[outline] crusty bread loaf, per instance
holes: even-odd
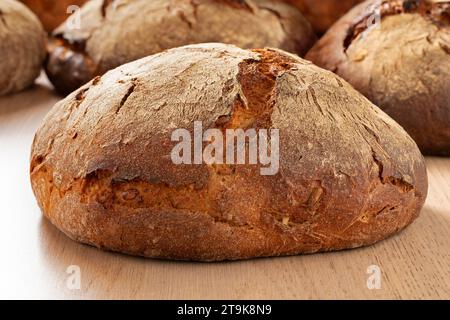
[[[298,7],[305,16],[311,23],[315,31],[320,34],[326,32],[337,20],[351,9],[351,8],[359,3],[363,2],[363,0],[284,0]]]
[[[125,1],[93,0],[85,4],[81,11],[81,29],[69,29],[66,24],[55,30],[53,39],[49,46],[49,59],[46,67],[49,78],[60,93],[68,93],[76,89],[98,75],[127,62],[171,48],[189,44],[208,42],[218,42],[234,44],[244,48],[275,47],[303,55],[311,48],[315,41],[316,37],[309,23],[297,9],[288,4],[275,0],[143,0]]]
[[[276,49],[244,50],[224,44],[202,44],[177,48],[124,65],[95,79],[55,105],[36,134],[32,149],[30,170],[32,186],[39,204],[48,219],[73,239],[105,249],[150,257],[209,261],[298,254],[357,247],[374,243],[404,228],[418,216],[427,195],[427,178],[424,160],[415,143],[401,127],[339,77],[295,56]],[[195,121],[201,121],[204,128],[237,129],[253,129],[275,128],[279,130],[279,171],[274,175],[260,175],[261,164],[174,164],[170,156],[175,144],[171,136],[178,127],[191,131]]]
[[[26,6],[15,0],[2,0],[0,3],[0,95],[12,93],[25,89],[32,84],[39,74],[45,55],[45,46],[46,36],[41,24],[37,18]]]
[[[51,32],[68,18],[68,17],[72,12],[68,10],[70,6],[80,6],[88,0],[20,0],[24,3],[38,16],[42,23],[46,31]]]
[[[450,1],[430,1],[426,0],[412,1],[400,0],[376,1],[371,0],[358,6],[336,23],[308,54],[307,58],[320,66],[333,71],[348,81],[357,89],[397,121],[414,139],[424,154],[450,155]]]

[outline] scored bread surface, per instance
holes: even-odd
[[[203,44],[177,48],[124,65],[95,79],[55,105],[36,134],[31,157],[31,181],[38,203],[49,220],[73,239],[105,249],[150,257],[208,261],[297,254],[357,247],[374,243],[404,228],[418,216],[427,194],[427,179],[424,161],[416,145],[402,128],[339,77],[295,56],[276,49],[244,50],[224,44]],[[275,176],[261,176],[258,165],[174,165],[169,157],[172,149],[171,133],[177,128],[192,130],[194,121],[202,121],[203,128],[244,129],[278,128],[280,132],[280,169]]]
[[[315,42],[316,37],[310,24],[295,7],[277,0],[138,0],[131,1],[119,0],[93,0],[86,3],[80,11],[81,28],[74,28],[67,24],[63,24],[54,31],[49,47],[49,57],[46,67],[47,74],[54,85],[61,93],[70,93],[96,76],[125,63],[172,48],[190,44],[210,42],[218,42],[236,45],[243,48],[275,47],[301,55],[305,54]]]

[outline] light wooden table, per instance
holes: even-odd
[[[19,94],[0,99],[0,271],[0,298],[101,299],[107,298],[168,299],[330,299],[351,298],[358,299],[395,298],[450,298],[450,159],[438,158],[427,158],[430,185],[429,196],[425,207],[420,217],[402,233],[371,247],[334,253],[211,264],[162,261],[131,257],[102,251],[73,242],[62,234],[41,216],[30,187],[28,172],[30,147],[34,133],[46,113],[58,99],[42,77],[34,88]],[[369,276],[367,269],[371,264],[381,267],[381,289],[369,290],[366,283]],[[67,268],[72,265],[79,266],[81,273],[81,290],[71,290],[67,285],[68,277]]]

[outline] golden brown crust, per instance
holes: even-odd
[[[303,56],[315,42],[316,37],[308,21],[293,6],[273,0],[155,0],[151,1],[143,0],[128,1],[118,0],[113,1],[93,0],[84,5],[81,12],[82,30],[69,29],[63,25],[54,32],[54,37],[49,48],[49,59],[46,67],[49,77],[61,93],[70,93],[96,76],[127,62],[171,48],[193,43],[214,42],[230,43],[245,48],[257,48],[266,46],[277,47]]]
[[[67,19],[69,15],[68,11],[68,7],[73,5],[80,6],[84,4],[88,0],[20,0],[27,6],[38,16],[44,27],[47,32],[51,32],[58,26]]]
[[[435,2],[422,0],[411,1],[392,0],[388,1],[368,1],[355,8],[335,25],[330,30],[307,55],[307,59],[322,67],[335,72],[351,83],[354,87],[396,120],[413,138],[425,154],[450,155],[450,70],[448,66],[450,62],[450,1]],[[366,20],[377,12],[380,7],[380,25],[367,27]]]
[[[364,1],[364,0],[290,0],[284,0],[298,7],[300,10],[311,23],[315,31],[320,34],[325,33],[336,21],[350,10],[354,6]]]
[[[376,242],[404,228],[417,217],[427,195],[427,179],[424,161],[416,145],[398,125],[338,77],[288,53],[273,49],[247,51],[221,44],[203,44],[174,49],[124,65],[94,80],[69,96],[54,107],[37,133],[33,144],[30,169],[33,189],[44,214],[59,228],[74,239],[105,249],[150,257],[210,261],[308,253],[356,247]],[[193,121],[202,121],[204,128],[280,128],[280,171],[274,176],[260,176],[259,165],[174,165],[169,157],[174,144],[170,139],[172,130],[179,127],[192,130]]]
[[[46,36],[41,24],[35,15],[25,6],[19,2],[14,0],[5,0],[0,2],[0,96],[3,95],[20,91],[32,85],[34,81],[40,73],[42,64],[45,57]]]

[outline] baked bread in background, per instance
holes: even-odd
[[[69,6],[73,5],[80,6],[84,4],[88,0],[20,0],[24,3],[38,16],[47,32],[51,32],[52,31],[69,17],[70,13],[67,12]]]
[[[334,23],[354,6],[362,2],[364,0],[284,0],[298,7],[305,16],[311,23],[315,31],[319,34],[325,33]]]
[[[399,123],[416,141],[423,153],[433,155],[450,155],[450,1],[437,1],[419,0],[415,1],[391,0],[365,2],[354,9],[333,26],[308,54],[307,59],[322,67],[335,72],[346,80]],[[381,4],[380,23],[376,24],[376,16]]]
[[[46,52],[46,36],[41,24],[38,19],[26,6],[15,0],[0,0],[0,95],[3,95],[20,91],[30,86],[40,73],[41,68]]]
[[[288,4],[275,0],[154,0],[114,1],[92,0],[85,4],[81,11],[82,29],[70,29],[64,24],[56,30],[49,46],[49,58],[46,66],[47,74],[58,91],[62,93],[69,93],[98,75],[127,62],[182,45],[207,42],[217,42],[230,43],[246,48],[254,48],[267,46],[280,48],[302,55],[314,44],[316,37],[309,23],[297,9]]]
[[[415,143],[400,126],[338,76],[294,55],[275,49],[244,50],[225,44],[200,44],[173,49],[123,65],[88,83],[55,105],[36,134],[32,149],[30,170],[32,186],[40,208],[52,223],[73,239],[105,249],[149,257],[209,261],[242,259],[255,257],[289,255],[351,248],[372,244],[393,234],[410,224],[419,214],[427,195],[427,176],[424,160]],[[171,141],[171,135],[176,128],[192,129],[194,121],[202,121],[203,128],[244,129],[278,128],[280,141],[279,170],[275,176],[260,175],[261,165],[173,164],[170,153],[176,143]]]

